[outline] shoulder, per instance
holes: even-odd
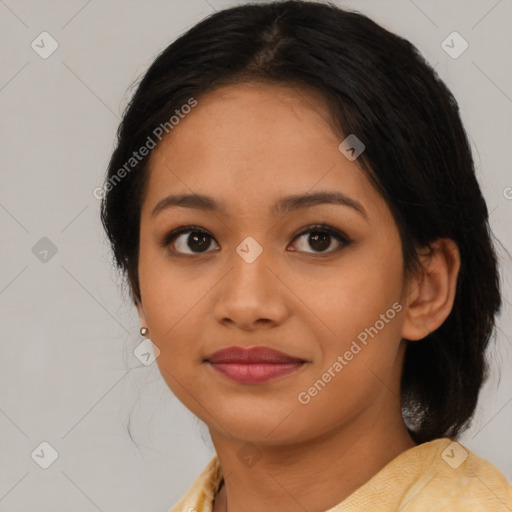
[[[428,463],[424,467],[418,479],[408,490],[402,501],[402,506],[409,505],[407,510],[411,512],[421,512],[448,511],[453,512],[512,511],[512,488],[503,474],[487,460],[476,455],[460,443],[448,438],[441,438],[426,444],[428,459]]]
[[[487,460],[476,455],[463,445],[449,438],[440,438],[414,447],[403,452],[391,461],[367,482],[339,504],[326,512],[394,512],[399,511],[410,512],[512,512],[512,488],[502,473]]]
[[[209,462],[187,491],[181,500],[168,511],[171,512],[211,512],[215,495],[222,482],[223,478],[217,454]]]

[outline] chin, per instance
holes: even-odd
[[[243,443],[251,443],[257,445],[266,445],[271,446],[292,444],[304,441],[308,438],[302,427],[304,426],[302,422],[296,422],[293,418],[293,413],[289,414],[289,408],[284,415],[280,410],[279,414],[275,413],[265,413],[259,412],[254,409],[245,411],[235,408],[227,412],[224,416],[218,408],[219,413],[216,417],[217,422],[212,423],[210,419],[200,418],[207,424],[209,429],[217,432],[223,436],[227,435]],[[297,430],[297,425],[301,425],[301,429]]]

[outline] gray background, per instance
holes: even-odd
[[[0,224],[1,228],[0,311],[1,328],[0,383],[0,511],[165,511],[175,504],[214,454],[205,426],[177,401],[162,381],[155,363],[147,368],[132,353],[140,341],[138,316],[110,263],[110,253],[99,220],[99,203],[92,190],[100,185],[113,147],[115,129],[132,92],[130,86],[148,67],[156,55],[181,33],[210,13],[238,2],[207,0],[166,1],[0,0]],[[491,213],[490,221],[495,234],[508,251],[512,246],[510,223],[512,204],[511,146],[512,125],[512,69],[509,50],[512,46],[512,0],[400,1],[364,0],[337,3],[358,9],[389,29],[411,40],[436,68],[459,100],[464,122],[473,145],[481,185]],[[512,482],[512,445],[509,438],[512,421],[512,367],[510,302],[511,262],[504,249],[499,247],[505,305],[499,322],[498,341],[490,353],[493,375],[484,388],[474,424],[461,441],[475,453],[492,461]],[[42,59],[30,45],[45,30],[60,44],[50,58]],[[470,46],[455,60],[440,45],[452,31],[458,31]],[[48,469],[42,469],[30,455],[45,440],[60,454]],[[133,444],[126,429],[131,414],[132,433],[139,446]],[[41,253],[53,243],[57,252]]]

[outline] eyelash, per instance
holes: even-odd
[[[327,233],[343,245],[333,250],[307,253],[308,254],[322,255],[323,254],[331,254],[337,252],[346,246],[350,245],[351,241],[345,234],[334,228],[329,225],[317,224],[308,227],[299,233],[293,238],[292,242],[304,235],[312,232]],[[174,230],[173,230],[164,236],[159,245],[163,248],[165,248],[171,244],[179,235],[187,233],[196,232],[204,234],[214,239],[207,231],[197,226],[183,226]],[[201,255],[211,251],[207,251],[190,254],[176,253],[181,256],[188,256]]]

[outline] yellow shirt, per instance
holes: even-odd
[[[400,454],[344,500],[325,512],[512,512],[512,488],[502,473],[488,461],[475,455],[468,449],[449,438],[441,438],[414,447]],[[212,504],[223,479],[218,457],[215,455],[184,496],[169,512],[212,512]]]

